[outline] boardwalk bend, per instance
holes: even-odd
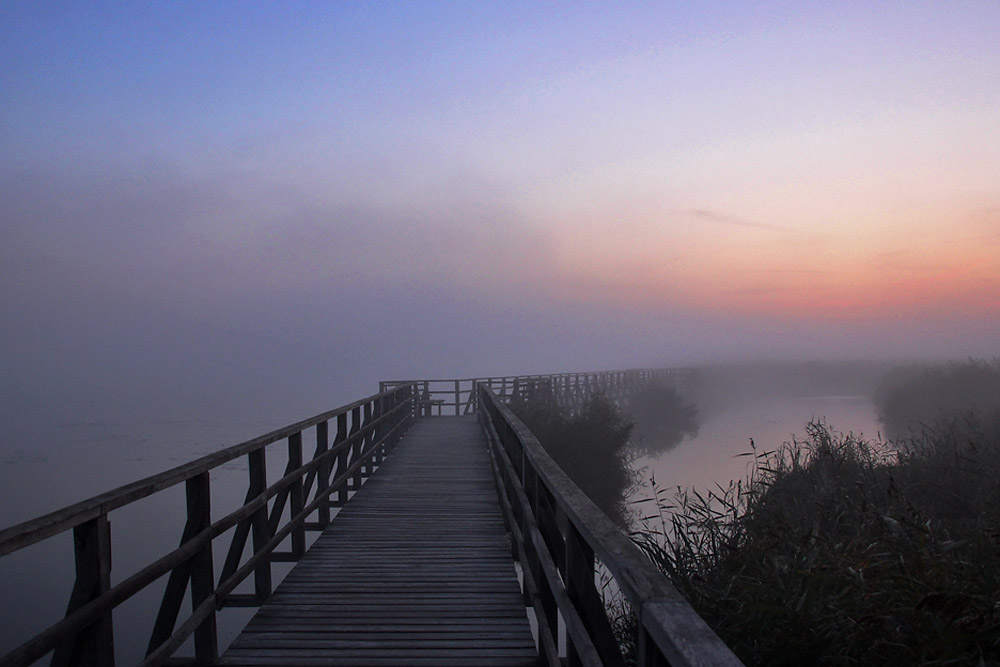
[[[599,390],[622,400],[652,381],[682,383],[687,375],[682,370],[634,370],[583,374],[382,382],[379,393],[0,532],[0,557],[70,532],[77,571],[65,616],[0,659],[0,667],[47,661],[53,665],[113,665],[116,657],[114,610],[137,594],[155,595],[160,605],[150,617],[148,648],[141,664],[302,665],[625,665],[598,589],[597,567],[610,574],[639,619],[637,659],[639,665],[737,665],[741,664],[653,566],[559,468],[505,404],[514,395],[528,398],[544,387],[570,406]],[[110,513],[182,482],[186,491],[185,522],[178,546],[125,578],[113,578]],[[245,465],[245,502],[222,517],[213,514],[210,473],[235,462]],[[226,607],[256,607],[256,614],[227,649],[220,652],[217,619]],[[268,481],[267,453],[286,462],[281,478]],[[275,563],[296,563],[276,586]],[[307,531],[320,534],[308,548]],[[314,453],[304,458],[305,442]]]

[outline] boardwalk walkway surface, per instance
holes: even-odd
[[[222,665],[441,665],[521,666],[537,664],[537,656],[501,516],[484,437],[474,417],[421,418],[410,429],[376,473],[349,502],[280,585],[220,660]]]

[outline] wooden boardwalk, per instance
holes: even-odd
[[[220,660],[222,665],[441,665],[536,665],[538,660],[499,507],[484,436],[474,416],[418,419],[379,469],[344,508],[275,591]]]

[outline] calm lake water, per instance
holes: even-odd
[[[679,486],[685,488],[708,489],[720,484],[725,487],[729,481],[744,478],[749,458],[741,455],[751,451],[751,438],[759,452],[776,448],[785,442],[806,437],[806,424],[812,420],[823,420],[836,431],[854,433],[870,439],[878,439],[879,425],[873,403],[868,396],[771,397],[748,399],[703,418],[697,436],[685,439],[673,449],[655,457],[644,457],[636,462],[636,466],[645,469],[645,479],[653,477],[659,487],[670,489]]]
[[[126,419],[102,421],[63,420],[22,429],[17,437],[6,441],[0,451],[0,484],[5,502],[0,505],[0,529],[68,504],[183,463],[283,425],[258,415],[245,419],[227,421]],[[657,457],[637,461],[660,486],[707,488],[743,476],[747,460],[736,456],[748,451],[751,437],[759,449],[775,447],[795,435],[804,436],[807,421],[822,417],[836,429],[875,437],[878,427],[873,406],[867,397],[822,396],[807,398],[768,398],[736,404],[703,418],[698,435]],[[0,653],[4,653],[62,617],[72,584],[73,560],[70,536],[64,535],[0,559],[0,596],[7,610],[14,610],[0,627]],[[183,527],[183,484],[111,514],[114,555],[113,579],[116,583],[176,546]],[[114,620],[120,664],[133,664],[141,658],[163,586],[156,586],[116,611]],[[212,473],[213,515],[216,519],[242,504],[247,476],[246,465],[235,461]],[[250,609],[226,610],[219,619],[221,645],[228,645],[252,614]],[[273,455],[268,455],[268,479],[278,479],[285,462],[279,442]],[[216,563],[223,562],[226,540],[216,540]],[[311,453],[309,432],[303,437],[307,455]]]

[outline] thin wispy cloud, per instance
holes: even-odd
[[[687,209],[681,211],[681,213],[701,221],[746,228],[760,229],[785,233],[792,233],[793,229],[783,226],[777,225],[751,220],[728,214],[702,209]]]
[[[828,270],[812,269],[780,268],[762,268],[753,270],[755,273],[785,275],[827,275],[832,272]]]

